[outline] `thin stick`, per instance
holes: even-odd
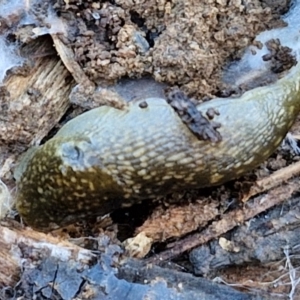
[[[69,48],[62,42],[57,34],[52,34],[51,36],[53,40],[56,49],[63,63],[68,70],[72,75],[76,82],[83,85],[87,88],[89,87],[89,88],[93,89],[94,85],[89,79],[84,72],[80,66],[76,61],[73,51]]]
[[[196,247],[206,243],[211,240],[220,236],[220,235],[225,233],[237,226],[252,218],[268,209],[285,201],[300,187],[296,182],[291,182],[285,186],[281,186],[270,191],[268,195],[256,197],[253,201],[246,203],[243,208],[232,211],[224,215],[222,219],[214,222],[207,228],[201,232],[193,234],[179,241],[168,245],[168,247],[173,247],[172,249],[164,251],[145,260],[145,263],[158,263],[163,261],[167,261],[179,255]]]
[[[290,165],[275,172],[269,176],[260,180],[256,181],[256,182],[250,189],[249,193],[243,196],[243,197],[242,201],[245,202],[249,200],[249,198],[266,191],[271,189],[285,182],[289,179],[298,174],[300,174],[300,161],[298,162]]]

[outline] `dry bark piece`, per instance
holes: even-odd
[[[19,143],[27,146],[39,143],[58,122],[64,114],[69,106],[68,96],[74,83],[65,67],[57,56],[47,56],[36,58],[32,67],[28,72],[27,76],[17,75],[11,75],[4,83],[1,90],[7,92],[6,96],[0,98],[0,105],[2,108],[2,113],[0,123],[0,143],[7,145],[11,143]],[[43,52],[43,49],[49,49],[49,40],[39,39],[35,42],[37,46],[36,52]]]
[[[262,296],[242,293],[231,288],[183,273],[156,267],[142,267],[141,262],[124,260],[121,265],[120,260],[121,250],[118,246],[111,244],[105,236],[99,239],[99,254],[97,255],[91,251],[79,247],[69,242],[60,240],[51,236],[29,230],[15,229],[13,230],[0,226],[0,261],[1,265],[0,280],[0,293],[1,299],[12,299],[17,296],[29,299],[53,298],[66,300],[73,299],[122,299],[126,294],[126,299],[145,299],[151,296],[151,299],[158,299],[162,297],[168,299],[194,299],[200,296],[209,300],[220,299],[221,295],[234,300],[269,299]]]
[[[162,261],[169,260],[185,252],[203,244],[227,232],[237,226],[270,208],[281,203],[290,197],[294,192],[298,190],[299,186],[297,182],[289,181],[286,185],[275,188],[266,195],[257,197],[247,203],[243,208],[234,210],[223,215],[221,220],[215,221],[205,229],[199,233],[193,234],[176,242],[167,244],[170,249],[155,255],[145,260],[148,263],[161,263]]]
[[[83,266],[93,260],[95,256],[91,251],[75,246],[67,241],[58,239],[48,235],[28,229],[10,229],[6,227],[0,226],[0,243],[1,247],[0,254],[0,263],[1,267],[0,278],[0,287],[15,285],[16,284],[23,266],[23,261],[25,252],[21,252],[26,248],[31,251],[32,259],[33,259],[31,267],[39,262],[39,253],[42,253],[45,258],[47,256],[59,259],[61,261],[71,261],[73,260],[83,264]]]
[[[186,205],[176,206],[172,206],[167,209],[163,209],[161,206],[157,207],[151,215],[135,232],[136,236],[128,239],[123,243],[131,258],[132,257],[141,258],[146,256],[151,249],[152,244],[155,242],[162,242],[173,237],[180,237],[186,235],[186,234],[203,227],[210,221],[220,214],[217,201],[208,201],[200,200]]]
[[[180,272],[151,265],[144,266],[143,262],[135,260],[127,260],[126,262],[119,271],[118,277],[126,280],[130,282],[134,281],[135,283],[140,284],[159,282],[166,282],[171,289],[175,289],[179,293],[175,294],[175,299],[189,299],[193,300],[195,299],[218,300],[225,299],[238,300],[248,300],[277,299],[272,296],[270,296],[266,293],[257,290],[253,293],[245,293],[234,290],[225,285],[220,285],[203,278],[194,276],[185,272]],[[153,299],[174,299],[174,294],[167,294],[162,290],[160,293],[156,294],[157,290],[153,291]]]
[[[236,265],[242,265],[250,262],[254,263],[259,261],[262,265],[272,261],[280,261],[284,256],[284,248],[287,247],[290,249],[290,255],[295,255],[299,253],[298,249],[300,228],[299,224],[300,212],[299,206],[300,200],[298,197],[286,202],[284,206],[278,206],[245,224],[237,228],[226,235],[227,239],[234,247],[232,249],[224,247],[216,240],[192,250],[189,256],[196,274],[209,274],[218,269]]]
[[[111,90],[104,88],[100,87],[95,90],[94,88],[90,89],[86,89],[85,85],[79,85],[75,86],[72,91],[70,95],[70,102],[79,106],[85,109],[90,109],[98,107],[102,105],[107,105],[119,109],[126,109],[127,105],[126,101],[117,93],[113,89]]]

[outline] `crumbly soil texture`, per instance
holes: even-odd
[[[245,48],[252,43],[257,34],[268,29],[285,26],[279,16],[288,10],[290,1],[226,0],[206,0],[202,1],[194,0],[152,0],[130,1],[125,0],[105,1],[68,1],[58,0],[54,6],[55,10],[68,23],[68,38],[64,40],[73,50],[77,61],[91,80],[99,85],[114,83],[121,78],[126,77],[134,78],[149,75],[153,77],[156,81],[163,82],[171,86],[177,85],[190,96],[198,98],[209,97],[222,93],[223,85],[220,75],[223,68],[232,61],[240,58]]]

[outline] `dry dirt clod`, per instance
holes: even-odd
[[[60,12],[62,17],[69,26],[67,47],[73,50],[77,61],[91,81],[100,85],[104,83],[115,83],[119,78],[127,76],[132,78],[148,75],[152,75],[155,80],[171,85],[177,85],[183,88],[188,95],[198,98],[216,95],[222,89],[221,76],[222,67],[230,60],[239,58],[243,48],[249,45],[259,32],[272,28],[285,25],[280,19],[280,14],[283,10],[283,5],[257,1],[234,1],[206,0],[201,2],[193,0],[184,1],[180,0],[165,1],[146,0],[135,2],[131,1],[117,0],[115,4],[106,2],[86,2],[84,6],[74,1],[65,2],[58,0],[55,5],[55,9]]]

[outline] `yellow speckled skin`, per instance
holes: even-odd
[[[214,144],[209,141],[198,140],[182,122],[172,108],[163,99],[151,98],[147,99],[148,107],[140,109],[138,102],[130,104],[127,110],[119,110],[109,107],[100,107],[83,114],[67,123],[56,136],[40,147],[21,164],[22,173],[18,181],[17,209],[28,224],[39,230],[48,231],[78,220],[89,215],[103,215],[119,207],[129,205],[142,199],[155,197],[176,190],[216,185],[235,178],[257,166],[274,152],[293,123],[300,109],[299,89],[300,75],[300,63],[283,78],[271,85],[254,89],[235,99],[216,99],[199,105],[198,109],[204,113],[211,107],[219,111],[220,115],[215,117],[214,121],[221,123],[220,133],[223,141]]]

